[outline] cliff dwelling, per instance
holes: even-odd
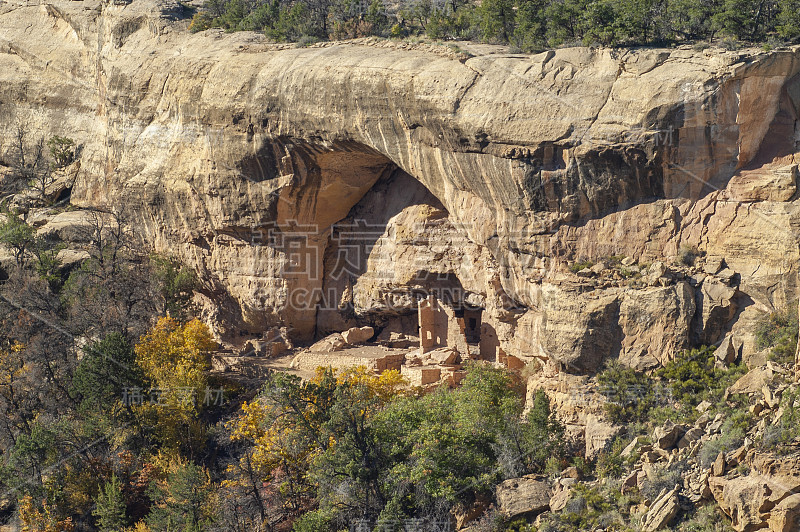
[[[481,326],[481,319],[482,309],[476,308],[465,308],[455,309],[439,300],[435,295],[431,294],[426,298],[420,300],[418,308],[420,348],[423,353],[439,348],[446,347],[454,348],[463,355],[483,358],[484,353],[480,352]]]

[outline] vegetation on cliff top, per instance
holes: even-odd
[[[191,27],[194,32],[216,27],[230,31],[247,30],[262,31],[273,40],[307,43],[317,40],[356,38],[366,36],[396,37],[423,36],[438,40],[468,40],[509,45],[522,51],[528,52],[566,45],[661,45],[680,42],[719,41],[731,46],[741,43],[765,43],[771,45],[798,39],[800,35],[800,1],[796,0],[622,0],[485,0],[481,2],[461,0],[405,0],[396,4],[380,0],[208,0],[194,18]]]

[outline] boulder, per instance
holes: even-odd
[[[588,461],[594,458],[601,452],[606,450],[616,436],[622,431],[623,427],[608,422],[593,414],[589,414],[586,419],[585,434],[585,457]]]
[[[662,491],[651,505],[644,519],[642,527],[642,532],[655,532],[671,524],[678,512],[679,508],[678,492],[679,488],[677,485],[672,490],[668,491],[664,488]]]
[[[735,339],[733,334],[728,334],[723,339],[714,352],[715,358],[719,364],[727,366],[735,362],[741,354],[742,344],[741,340]]]
[[[549,484],[534,477],[525,477],[506,480],[496,487],[496,498],[499,512],[511,519],[520,516],[530,517],[549,509],[552,495],[552,491]]]
[[[715,275],[715,277],[721,280],[726,284],[730,286],[730,285],[735,284],[736,276],[736,272],[730,268],[726,267]]]
[[[468,524],[473,522],[485,513],[491,502],[488,497],[480,495],[468,505],[456,505],[451,512],[455,525],[455,530],[463,530]]]
[[[564,509],[571,498],[571,491],[567,489],[562,490],[557,492],[551,497],[550,502],[550,511],[556,512],[560,511]]]
[[[57,253],[56,257],[62,269],[69,270],[83,263],[83,262],[91,257],[89,253],[85,250],[63,249]]]
[[[578,483],[578,479],[574,478],[562,478],[558,480],[558,486],[568,491],[575,487]]]
[[[436,383],[442,378],[442,370],[440,367],[431,365],[425,366],[416,366],[402,365],[400,369],[402,376],[408,381],[411,386],[425,386]]]
[[[734,473],[727,477],[719,476],[711,476],[708,480],[711,493],[722,511],[731,518],[732,527],[738,532],[749,532],[766,528],[772,531],[798,530],[798,514],[800,510],[800,456],[778,457],[768,454],[750,452],[744,456],[732,457],[750,466],[750,472],[745,476],[740,476]]]
[[[367,326],[363,327],[355,327],[344,331],[341,335],[345,342],[350,345],[357,345],[368,341],[374,334],[374,328]]]
[[[721,413],[717,413],[714,418],[714,419],[709,422],[705,428],[709,434],[714,434],[720,431],[721,428],[725,421],[725,416]]]
[[[334,333],[313,344],[308,350],[312,352],[316,352],[323,353],[340,351],[346,347],[347,345],[341,333]]]
[[[56,215],[36,231],[41,237],[71,242],[92,243],[97,237],[98,233],[102,233],[103,238],[108,238],[111,231],[116,227],[112,215],[93,211],[76,210],[61,212]]]
[[[423,363],[426,363],[440,365],[451,365],[457,363],[459,356],[458,350],[448,347],[444,347],[433,350],[422,355]]]
[[[749,476],[744,477],[726,478],[712,475],[709,479],[709,487],[713,496],[720,508],[731,520],[731,526],[738,532],[749,532],[764,528],[764,517],[761,512],[768,509],[763,506],[765,500],[764,481]]]
[[[762,386],[762,393],[764,402],[768,408],[772,409],[778,407],[780,403],[781,399],[781,395],[774,392],[768,385]]]
[[[608,269],[608,265],[604,262],[600,261],[588,269],[595,275],[600,275]]]
[[[706,412],[713,406],[712,403],[706,400],[703,400],[695,407],[698,412],[702,414]]]
[[[685,484],[689,491],[688,498],[694,503],[698,503],[699,501],[711,498],[711,492],[708,486],[708,481],[709,475],[707,471],[698,476],[696,475],[689,475]]]
[[[566,426],[568,432],[574,433],[575,437],[582,437],[587,423],[590,415],[603,419],[606,399],[599,391],[597,386],[586,376],[573,375],[565,372],[559,372],[554,377],[548,376],[542,371],[531,376],[527,383],[525,409],[531,409],[537,392],[542,391],[546,393],[550,401],[551,409]]]
[[[274,336],[270,335],[265,339],[249,339],[239,350],[239,356],[258,356],[275,357],[289,350],[290,346],[287,340],[279,336]]]
[[[699,427],[693,427],[686,431],[677,443],[677,449],[683,449],[689,447],[693,443],[701,439],[705,432],[704,430]]]
[[[661,261],[654,261],[650,266],[648,270],[648,276],[656,278],[660,277],[666,274],[668,270],[665,264]]]
[[[238,351],[238,356],[261,356],[265,355],[268,347],[268,343],[261,340],[249,339]]]
[[[761,392],[764,387],[770,383],[775,377],[775,372],[768,366],[753,368],[740,378],[726,390],[730,394],[748,394]]]
[[[536,310],[527,311],[517,322],[515,338],[510,338],[508,353],[518,352],[523,353],[534,351],[544,353],[566,371],[573,373],[589,373],[597,371],[602,365],[605,357],[619,344],[618,330],[619,304],[617,295],[612,293],[597,295],[553,285],[546,285],[541,288],[541,303]]]
[[[655,446],[660,449],[667,450],[673,449],[686,431],[685,425],[675,424],[668,420],[664,425],[655,429],[653,435],[653,441]]]
[[[737,289],[728,285],[717,279],[708,276],[703,282],[700,289],[695,292],[699,321],[697,342],[704,344],[712,344],[716,342],[727,324],[735,315],[737,308],[735,297]]]
[[[764,201],[787,201],[796,193],[797,164],[773,168],[760,168],[756,170],[740,171],[730,180],[729,189],[732,199],[743,202]]]
[[[380,334],[377,339],[380,344],[393,348],[407,348],[413,345],[419,345],[419,339],[415,337],[411,337],[402,332],[388,331],[384,330]]]
[[[671,286],[628,291],[622,297],[619,309],[619,324],[623,335],[621,349],[619,358],[620,362],[638,371],[645,371],[666,363],[678,352],[689,347],[692,317],[695,313],[695,300],[694,291],[688,283],[683,281]]]
[[[770,532],[797,532],[800,528],[800,494],[794,494],[784,499],[770,512],[770,516],[768,522]]]
[[[638,478],[640,471],[634,469],[630,474],[623,478],[621,486],[621,491],[623,494],[638,485]]]
[[[640,438],[636,437],[622,450],[620,456],[623,458],[627,458],[631,456],[639,445],[639,439]]]
[[[724,262],[722,258],[718,257],[707,257],[705,261],[703,266],[703,270],[706,274],[710,275],[714,275],[718,272],[724,268]]]

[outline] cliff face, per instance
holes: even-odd
[[[718,342],[728,333],[747,357],[755,352],[750,326],[763,312],[782,307],[797,297],[799,204],[796,200],[795,130],[800,102],[800,49],[767,53],[685,49],[624,51],[571,48],[526,56],[487,46],[467,45],[468,55],[443,46],[365,40],[300,47],[268,44],[255,34],[186,33],[187,17],[178,3],[137,0],[126,6],[87,1],[32,5],[8,3],[0,7],[0,124],[27,123],[36,133],[67,135],[81,144],[80,170],[72,192],[73,203],[121,210],[142,241],[180,257],[199,271],[207,301],[206,317],[224,338],[240,331],[258,334],[273,326],[287,326],[298,341],[364,322],[381,327],[414,309],[415,295],[441,289],[484,311],[483,321],[506,354],[553,359],[578,371],[595,369],[604,355],[618,355],[639,367],[651,366],[690,344]],[[568,267],[583,259],[599,263],[576,274]],[[7,150],[12,128],[4,127],[0,143]]]

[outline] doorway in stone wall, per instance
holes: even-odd
[[[468,343],[473,344],[477,344],[480,342],[481,322],[482,309],[476,308],[466,308],[464,311],[464,332]]]

